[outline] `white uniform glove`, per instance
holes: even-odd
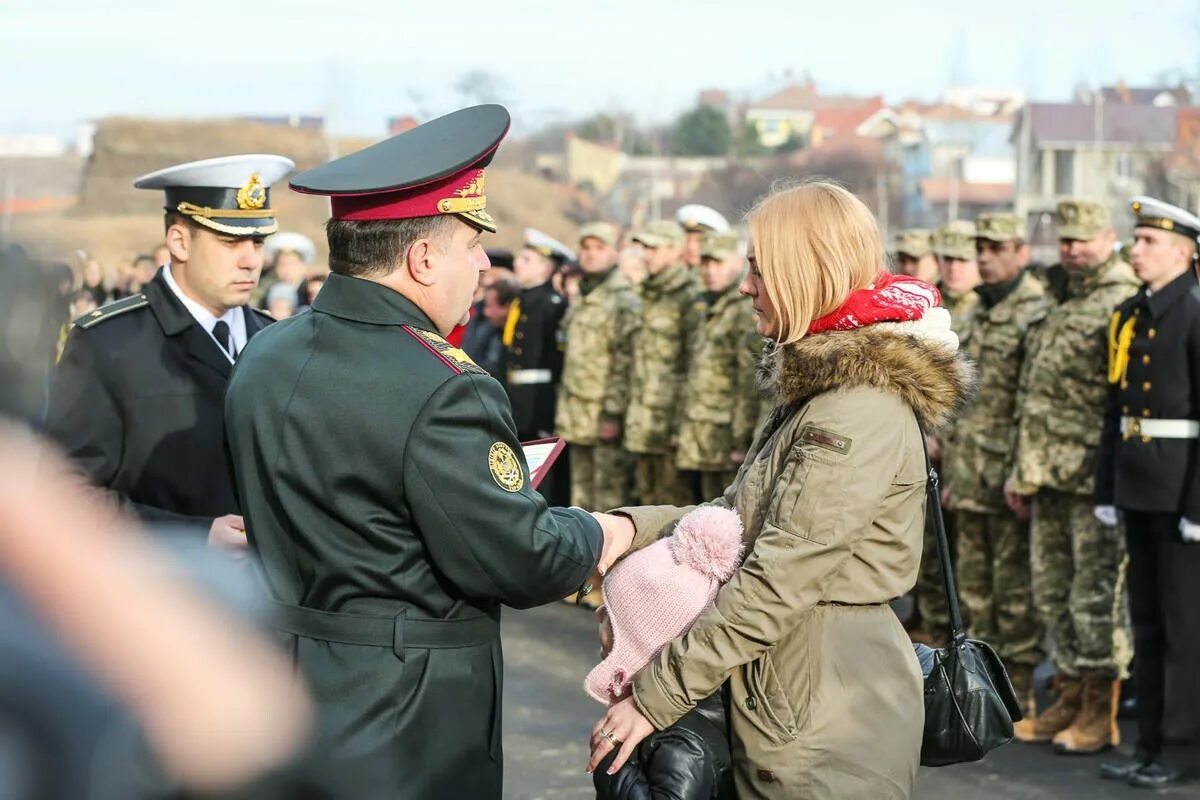
[[[1181,518],[1179,526],[1183,539],[1188,542],[1200,542],[1200,524],[1194,523],[1185,518]]]
[[[1118,522],[1118,517],[1117,510],[1114,506],[1108,505],[1094,507],[1094,514],[1096,519],[1104,525],[1110,527],[1116,526]]]

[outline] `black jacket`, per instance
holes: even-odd
[[[1200,450],[1197,439],[1143,437],[1135,431],[1120,432],[1121,417],[1161,419],[1200,420],[1200,290],[1195,273],[1189,271],[1152,295],[1144,288],[1116,309],[1112,338],[1117,340],[1124,325],[1132,318],[1134,326],[1124,375],[1111,385],[1106,418],[1098,452],[1095,499],[1097,505],[1112,505],[1125,510],[1183,515],[1193,522],[1200,522]]]
[[[507,389],[519,438],[525,440],[547,436],[554,430],[558,385],[561,379],[563,360],[563,346],[559,339],[559,329],[568,306],[564,299],[549,282],[523,291],[516,302],[517,321],[506,343]]]
[[[161,272],[141,292],[75,320],[52,381],[46,428],[93,484],[106,489],[145,521],[186,525],[206,534],[213,517],[240,512],[224,450],[223,395],[233,366],[171,290]],[[272,322],[267,314],[243,306],[248,340]]]
[[[603,761],[593,774],[597,800],[733,800],[735,793],[723,698],[719,691],[703,701],[671,727],[654,733],[641,742],[632,756],[616,775],[609,776],[606,771],[615,756],[615,752]]]

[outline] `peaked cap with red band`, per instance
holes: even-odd
[[[480,229],[495,233],[496,224],[486,210],[485,171],[512,123],[508,111],[500,105],[491,104],[466,108],[438,118],[362,150],[297,175],[289,183],[296,192],[330,196],[333,219],[354,221],[375,220],[395,220],[451,214]]]

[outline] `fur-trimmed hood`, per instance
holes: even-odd
[[[868,386],[899,397],[912,408],[922,426],[931,431],[939,429],[956,416],[974,394],[975,368],[967,359],[946,343],[876,325],[845,331],[812,334],[793,344],[776,347],[766,357],[767,380],[774,388],[780,403],[789,405],[802,403],[822,393],[861,386]]]

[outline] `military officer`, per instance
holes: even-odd
[[[676,222],[683,228],[685,236],[683,251],[683,260],[689,267],[696,269],[700,268],[702,257],[701,250],[704,237],[711,234],[722,234],[730,232],[730,226],[725,217],[711,207],[700,204],[687,204],[679,208],[676,213]]]
[[[500,606],[526,607],[562,598],[628,546],[608,540],[596,520],[581,509],[551,508],[532,487],[507,397],[498,383],[443,337],[467,318],[480,273],[489,268],[480,237],[496,228],[486,209],[485,170],[510,125],[507,110],[495,104],[458,111],[296,177],[291,185],[300,192],[331,196],[332,219],[326,224],[332,273],[310,311],[279,323],[250,344],[233,375],[226,400],[228,443],[249,532],[293,654],[319,706],[344,783],[374,797],[382,790],[400,798],[500,798],[502,783]]]
[[[675,456],[683,383],[688,371],[701,313],[697,303],[698,288],[693,271],[681,259],[684,231],[672,220],[655,220],[634,234],[633,240],[645,248],[648,276],[639,288],[642,305],[640,326],[634,339],[630,397],[625,424],[625,447],[635,458],[635,492],[641,505],[685,505],[691,502],[692,489],[678,472]]]
[[[995,646],[1028,713],[1032,713],[1032,669],[1042,660],[1041,631],[1033,606],[1030,572],[1028,518],[1023,519],[1006,506],[1004,493],[1015,421],[1017,385],[1030,330],[1043,321],[1053,305],[1043,288],[1025,269],[1029,259],[1024,222],[1014,213],[987,213],[976,219],[976,251],[982,283],[976,290],[981,297],[966,338],[965,351],[979,367],[978,390],[974,402],[955,423],[944,459],[944,501],[955,511],[958,541],[958,576],[960,593],[970,615],[970,634]]]
[[[1196,271],[1200,217],[1147,196],[1131,201],[1136,220],[1131,255],[1133,268],[1142,285],[1138,293],[1117,307],[1110,326],[1109,398],[1098,458],[1095,489],[1096,517],[1111,526],[1122,512],[1129,563],[1127,572],[1138,696],[1138,741],[1134,759],[1104,765],[1102,775],[1144,787],[1160,787],[1179,780],[1180,772],[1162,762],[1166,674],[1172,662],[1186,666],[1174,704],[1195,704],[1195,665],[1200,663],[1200,473],[1200,390],[1200,299]]]
[[[1120,743],[1116,719],[1120,675],[1126,664],[1119,662],[1114,637],[1120,632],[1114,609],[1121,607],[1121,567],[1125,555],[1117,529],[1101,525],[1093,516],[1095,457],[1107,399],[1106,334],[1112,309],[1136,292],[1138,283],[1131,268],[1115,252],[1116,235],[1108,206],[1087,198],[1067,198],[1057,204],[1061,259],[1069,277],[1066,300],[1031,334],[1019,388],[1017,437],[1006,492],[1009,507],[1021,514],[1031,505],[1032,590],[1041,624],[1053,634],[1057,700],[1046,711],[1017,723],[1017,738],[1029,742],[1053,741],[1058,753],[1092,753]]]
[[[938,262],[938,287],[942,294],[943,306],[950,312],[952,329],[964,343],[979,295],[975,291],[980,281],[975,252],[975,224],[968,221],[953,221],[935,231],[931,236],[932,251]],[[927,526],[924,536],[922,560],[915,591],[919,626],[909,631],[913,641],[935,646],[943,646],[950,629],[949,611],[935,534],[931,526]],[[942,454],[948,445],[952,428],[928,433],[926,438],[931,459],[936,466],[941,466]],[[953,552],[957,542],[954,514],[947,511],[945,518],[946,533]]]
[[[167,168],[138,178],[134,187],[165,192],[165,236],[171,259],[141,291],[75,321],[53,380],[46,425],[89,482],[149,522],[175,524],[208,536],[210,544],[236,547],[245,545],[245,533],[224,452],[222,402],[231,367],[244,346],[272,321],[270,317],[248,305],[263,267],[264,239],[278,228],[270,200],[270,186],[293,169],[291,160],[277,155],[246,155],[210,159]]]
[[[757,369],[763,341],[755,330],[755,317],[750,298],[739,293],[737,289],[744,271],[744,257],[735,233],[707,235],[702,246],[701,280],[705,288],[701,324],[681,403],[681,419],[676,463],[679,470],[698,472],[698,503],[719,497],[732,480],[744,458],[753,437],[763,399],[756,387]]]
[[[932,235],[929,230],[913,228],[902,231],[896,237],[896,253],[897,271],[906,276],[918,278],[932,284],[937,284],[939,278],[938,263],[932,248]]]
[[[627,504],[631,498],[631,461],[621,442],[629,398],[634,336],[640,322],[640,303],[633,285],[617,268],[618,229],[607,223],[597,222],[584,225],[580,232],[579,262],[583,275],[580,287],[581,296],[564,317],[562,328],[566,349],[555,424],[556,432],[568,442],[570,454],[571,504],[593,510],[609,510]]]

